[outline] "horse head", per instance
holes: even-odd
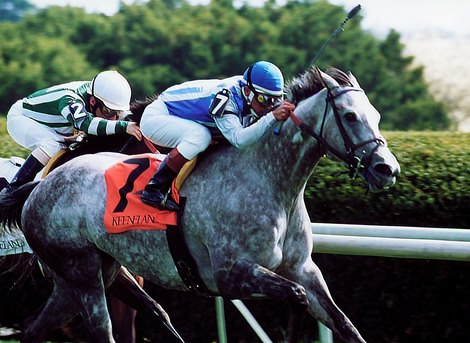
[[[317,68],[308,71],[298,79],[294,80],[288,89],[288,93],[294,101],[298,101],[296,112],[303,121],[300,126],[303,132],[315,138],[318,142],[318,149],[322,155],[326,155],[330,159],[344,162],[348,169],[349,175],[353,178],[358,175],[364,178],[368,184],[368,188],[373,192],[383,190],[393,186],[400,171],[398,162],[387,146],[386,140],[379,131],[380,114],[370,102],[367,96],[351,72],[347,74],[337,69],[331,69],[325,73]],[[308,100],[307,96],[315,92],[316,103],[320,103],[317,97],[323,97],[325,100],[321,106],[316,108],[314,116],[307,117],[307,109],[311,105],[303,103],[302,99]],[[320,83],[323,88],[318,92]],[[322,117],[318,117],[322,111]]]

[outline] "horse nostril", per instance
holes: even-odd
[[[392,176],[393,174],[393,172],[390,166],[386,164],[381,163],[374,165],[374,170],[379,173],[388,176]]]

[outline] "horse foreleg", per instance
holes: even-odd
[[[176,340],[181,343],[184,343],[184,341],[173,326],[168,315],[162,307],[140,286],[132,275],[124,268],[122,266],[114,282],[107,290],[127,305],[130,306],[150,318],[154,318],[161,322],[170,332]]]
[[[365,341],[349,319],[338,307],[333,300],[329,292],[328,288],[321,272],[317,266],[310,260],[305,265],[298,269],[294,268],[289,271],[283,272],[284,275],[304,286],[306,290],[309,304],[308,307],[308,312],[315,318],[332,330],[334,334],[341,338],[344,342],[353,343],[365,343]]]
[[[283,277],[257,264],[243,260],[235,263],[229,271],[221,271],[216,274],[216,279],[219,290],[222,296],[228,298],[242,298],[262,295],[287,301],[291,307],[291,313],[286,338],[287,342],[297,342],[297,337],[299,330],[302,317],[307,307],[308,303],[307,296],[305,290],[302,286]]]

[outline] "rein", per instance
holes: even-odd
[[[158,149],[154,146],[152,142],[145,137],[143,135],[142,140],[146,146],[149,151],[154,154],[159,153]],[[129,146],[135,142],[135,137],[129,137],[125,144],[119,149],[118,153],[124,153]]]
[[[376,145],[371,154],[381,145],[386,145],[385,141],[381,137],[376,137],[354,144],[345,129],[340,117],[334,100],[341,95],[353,91],[358,91],[363,92],[361,88],[347,87],[341,89],[335,93],[329,89],[325,102],[326,103],[321,126],[320,133],[318,134],[310,127],[306,124],[291,111],[290,117],[293,121],[295,125],[299,127],[302,131],[314,138],[320,143],[318,148],[321,155],[321,146],[325,147],[325,150],[330,152],[347,164],[348,173],[351,178],[355,178],[360,170],[366,170],[370,163],[370,161],[364,161],[363,156],[364,155],[358,156],[354,152],[361,147],[375,141]],[[329,104],[332,107],[337,125],[344,142],[346,153],[342,153],[330,145],[323,137],[323,130]]]

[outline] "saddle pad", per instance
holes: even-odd
[[[161,162],[152,154],[131,155],[128,159],[119,162],[109,168],[105,172],[105,176],[107,191],[107,200],[104,221],[104,225],[109,233],[121,233],[130,230],[158,230],[166,229],[167,225],[177,225],[177,214],[172,211],[156,209],[143,203],[140,198],[142,190],[154,174]],[[179,204],[179,194],[173,181],[172,190],[172,197]]]

